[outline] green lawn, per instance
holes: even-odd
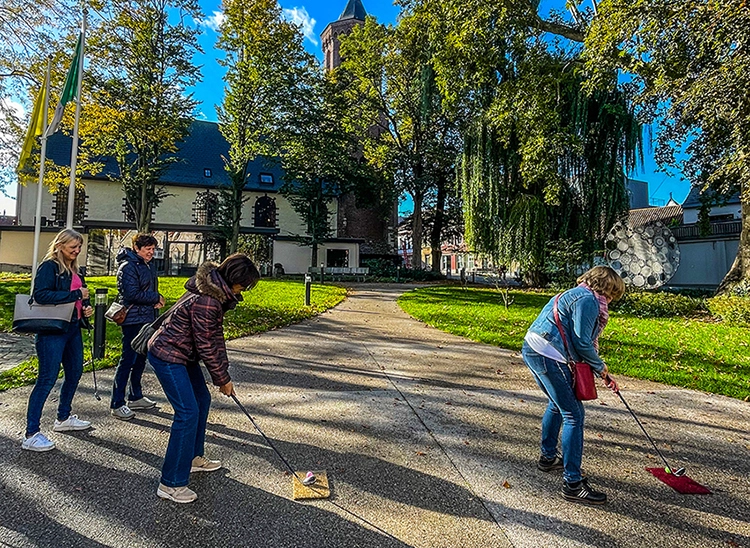
[[[304,307],[304,283],[296,281],[285,281],[262,279],[254,289],[243,294],[244,300],[237,308],[226,315],[224,323],[225,336],[230,339],[265,331],[291,324],[313,316],[336,305],[346,297],[346,289],[329,284],[312,286],[310,307]],[[15,293],[28,293],[30,283],[28,277],[5,277],[0,280],[0,331],[11,331]],[[34,357],[15,368],[0,374],[0,391],[35,382],[37,363]],[[114,366],[119,358],[121,331],[117,325],[107,321],[107,338],[105,358],[96,362],[97,369]],[[168,307],[183,294],[183,286],[187,278],[161,278],[159,282],[160,292],[165,295]],[[96,288],[107,288],[110,303],[116,296],[116,282],[113,276],[87,278],[87,284],[93,293]],[[90,360],[91,340],[84,331],[85,359]]]
[[[719,394],[746,400],[750,399],[750,328],[730,326],[698,318],[674,318],[642,319],[612,311],[609,323],[601,338],[602,356],[613,373]],[[405,294],[398,300],[401,308],[414,317],[439,329],[477,341],[519,351],[527,329],[553,293],[509,292],[514,301],[506,310],[501,293],[490,289],[463,289],[457,286],[424,287]]]

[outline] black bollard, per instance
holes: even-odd
[[[305,306],[311,306],[311,285],[312,279],[310,274],[305,274]]]
[[[396,278],[396,282],[399,283],[400,283],[400,266],[397,266],[396,269],[397,273]]]
[[[95,294],[94,321],[94,338],[92,356],[93,359],[103,359],[105,354],[106,332],[106,320],[104,315],[107,308],[107,300],[108,290],[105,288],[97,288]]]
[[[320,268],[321,280],[321,284],[325,283],[324,282],[324,269],[325,271],[324,263],[321,263]]]

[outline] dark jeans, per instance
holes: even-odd
[[[38,358],[38,377],[30,396],[28,405],[26,435],[29,436],[39,432],[42,412],[47,399],[58,378],[61,362],[64,372],[64,378],[60,393],[57,416],[57,420],[64,421],[70,416],[73,398],[83,371],[83,344],[80,325],[76,322],[71,322],[68,332],[60,334],[37,334],[35,342],[36,351]]]
[[[162,470],[161,484],[171,487],[188,486],[192,458],[204,455],[205,432],[211,397],[200,367],[196,364],[190,366],[166,362],[154,356],[149,351],[148,360],[153,368],[174,411],[173,423]]]
[[[128,400],[133,401],[143,398],[141,381],[146,362],[146,357],[135,352],[131,347],[132,340],[138,333],[144,324],[133,324],[131,325],[122,325],[122,353],[116,371],[113,384],[110,408],[115,409],[125,405],[125,391],[130,379]]]
[[[562,426],[562,437],[561,442],[564,467],[563,478],[569,483],[581,481],[581,466],[584,436],[584,406],[575,396],[572,384],[572,374],[567,365],[537,354],[524,342],[522,349],[523,360],[531,371],[538,385],[549,399],[542,421],[541,454],[547,458],[555,457],[560,431]]]

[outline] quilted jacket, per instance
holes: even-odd
[[[233,293],[227,284],[216,271],[218,264],[207,262],[200,266],[196,274],[187,281],[185,285],[189,297],[182,302],[176,304],[176,308],[167,312],[172,315],[167,318],[151,339],[149,346],[149,353],[166,362],[183,364],[189,367],[198,367],[198,361],[202,360],[211,377],[213,384],[222,386],[231,380],[228,371],[229,366],[223,330],[224,313],[236,307],[241,298]]]
[[[118,268],[117,273],[118,301],[126,307],[131,307],[122,325],[130,325],[150,323],[155,320],[157,314],[154,305],[159,302],[158,281],[155,271],[151,265],[130,248],[124,248],[117,254]]]

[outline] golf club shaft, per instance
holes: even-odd
[[[302,483],[302,478],[300,478],[289,463],[273,444],[261,429],[256,422],[238,399],[235,394],[231,394],[231,397],[237,405],[252,423],[255,428],[261,435],[264,439],[269,447],[273,450],[286,466],[291,473]]]
[[[619,390],[617,393],[620,398],[622,402],[628,410],[644,434],[650,442],[657,453],[665,465],[668,470],[672,471],[672,469],[669,465],[666,459],[656,445],[654,441],[647,432],[642,424],[638,418],[625,400]]]

